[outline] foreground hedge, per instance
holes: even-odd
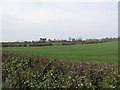
[[[118,73],[118,69],[117,71],[118,66],[114,64],[98,63],[89,63],[69,61],[55,60],[56,59],[46,57],[29,55],[19,54],[8,52],[3,51],[3,74],[3,82],[8,84],[7,85],[3,85],[3,89],[7,88],[18,88],[22,90],[28,89],[30,90],[30,89],[34,90],[36,88],[75,88],[86,89],[90,88],[92,89],[111,88],[120,89],[120,76]]]

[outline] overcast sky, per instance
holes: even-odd
[[[89,38],[94,38],[113,37],[117,37],[118,35],[118,0],[68,0],[43,0],[1,0],[2,4],[2,6],[0,6],[0,16],[3,18],[0,18],[0,25],[1,25],[0,29],[2,32],[2,39],[0,39],[0,41],[15,41],[20,40],[18,41],[29,40],[39,40],[40,37],[45,37],[53,39],[55,38],[58,39],[67,39],[70,37],[76,37],[74,38],[80,37],[84,39]]]

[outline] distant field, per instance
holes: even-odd
[[[116,41],[112,42],[110,42],[95,44],[86,44],[67,46],[53,46],[37,47],[7,47],[2,49],[5,50],[17,52],[28,54],[31,54],[40,55],[53,57],[59,59],[68,60],[85,61],[102,62],[117,62],[118,60],[118,42]]]

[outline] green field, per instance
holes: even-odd
[[[84,62],[88,61],[99,62],[117,62],[118,60],[118,43],[117,41],[113,41],[113,42],[100,43],[96,44],[82,44],[78,45],[66,46],[53,46],[37,47],[6,47],[2,49],[5,50],[17,52],[28,54],[42,55],[45,56],[53,57],[58,59],[67,60],[86,61]]]

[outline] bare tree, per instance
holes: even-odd
[[[72,39],[71,37],[68,38],[70,42]]]

